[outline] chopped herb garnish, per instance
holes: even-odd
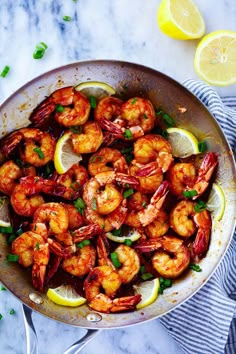
[[[12,234],[14,230],[13,230],[12,226],[5,227],[1,226],[3,227],[0,227],[0,233]]]
[[[132,245],[132,241],[129,239],[125,239],[124,244],[127,246],[131,246]]]
[[[91,95],[89,98],[90,100],[90,104],[93,109],[95,109],[97,105],[97,102],[96,97]]]
[[[84,240],[76,245],[78,246],[76,247],[79,247],[81,249],[85,246],[90,244],[90,240]]]
[[[91,206],[93,210],[97,210],[97,202],[95,197],[93,198],[92,199]]]
[[[129,197],[133,194],[134,194],[134,190],[130,188],[131,189],[126,189],[128,190],[124,191],[123,196],[124,198],[128,198]]]
[[[132,106],[133,105],[137,102],[137,98],[134,98],[131,102]]]
[[[163,294],[163,291],[167,288],[172,286],[172,281],[171,279],[167,279],[162,277],[159,278],[160,284],[160,286],[158,290],[159,294]]]
[[[63,112],[64,111],[64,107],[60,104],[57,104],[55,108],[57,112]]]
[[[143,202],[142,205],[143,208],[146,208],[147,206],[147,202]]]
[[[45,156],[42,150],[38,147],[34,148],[33,151],[37,153],[39,158],[42,159],[45,157]]]
[[[39,243],[37,242],[35,246],[35,249],[38,250],[39,250]]]
[[[79,182],[78,181],[74,181],[76,182],[71,183],[70,188],[76,191],[78,191],[80,187],[81,187]]]
[[[84,210],[86,206],[86,205],[82,198],[80,198],[80,197],[76,199],[73,203],[73,204],[81,215],[84,215]]]
[[[50,161],[44,166],[42,174],[44,178],[46,178],[50,176],[54,171],[54,163],[51,161]]]
[[[125,129],[125,133],[124,131],[123,136],[127,139],[132,139],[133,137],[133,135],[130,129]]]
[[[163,114],[164,113],[162,109],[161,108],[157,108],[159,109],[156,109],[155,114],[158,115],[158,116]]]
[[[197,191],[195,190],[186,190],[188,191],[183,191],[183,193],[182,193],[184,197],[189,198],[191,198],[198,195]]]
[[[6,65],[2,71],[0,75],[1,77],[5,78],[9,72],[10,71],[10,67]]]
[[[168,135],[169,135],[167,131],[166,130],[162,130],[160,134],[162,136],[164,137],[162,138],[168,139]]]
[[[121,264],[119,260],[118,256],[116,252],[112,252],[110,255],[111,259],[112,262],[115,267],[118,268],[122,265]]]
[[[15,314],[15,310],[13,309],[12,308],[9,312],[10,315],[14,315]]]
[[[207,145],[206,141],[200,141],[198,144],[198,146],[199,152],[203,153],[207,151]]]
[[[7,260],[11,262],[17,262],[19,258],[19,256],[14,254],[8,254],[7,256]]]
[[[0,290],[2,291],[6,291],[6,288],[2,285],[1,284]]]
[[[98,163],[103,161],[103,157],[98,155],[96,155],[92,157],[90,161],[92,163]]]
[[[151,273],[147,272],[148,273],[144,273],[141,275],[141,279],[145,281],[154,277],[153,276]]]
[[[197,213],[204,211],[207,207],[207,204],[204,202],[200,200],[194,205],[194,211]]]
[[[78,125],[74,125],[76,126],[71,126],[69,129],[72,133],[79,134],[83,133],[82,132],[82,126]]]
[[[17,237],[18,236],[14,234],[10,234],[7,240],[7,243],[10,245]]]
[[[165,113],[164,113],[162,117],[162,119],[165,125],[169,128],[169,127],[173,127],[175,125],[175,121],[174,120],[169,114]]]
[[[110,232],[115,236],[121,236],[122,234],[122,228],[118,228],[120,229],[115,229]]]
[[[143,117],[144,119],[148,119],[148,117],[144,112]]]
[[[146,272],[146,269],[144,265],[142,265],[141,264],[140,269],[141,274],[142,274]]]
[[[0,321],[3,317],[1,313],[0,312]]]
[[[40,59],[44,56],[45,52],[48,47],[44,42],[40,42],[40,44],[39,42],[37,46],[36,44],[36,48],[35,51],[33,53],[33,58],[36,59]]]
[[[64,17],[63,15],[63,20],[68,22],[71,21],[72,17],[71,19],[71,16],[69,16],[65,15]]]
[[[192,270],[197,272],[201,272],[202,270],[199,265],[195,264],[190,264],[189,267],[189,269],[193,269]]]

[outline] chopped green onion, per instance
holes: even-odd
[[[33,53],[33,58],[36,59],[40,59],[44,56],[45,52],[48,47],[44,42],[41,42],[37,44],[36,47],[35,51]]]
[[[118,268],[122,265],[121,264],[118,257],[116,252],[112,252],[110,255],[111,259],[112,262],[115,267]]]
[[[7,240],[7,242],[9,245],[17,238],[17,234],[16,236],[13,232],[13,234],[10,234]]]
[[[182,193],[184,197],[189,198],[191,198],[198,195],[197,191],[195,190],[185,190],[187,191],[183,191],[183,193]]]
[[[95,196],[94,198],[92,198],[91,206],[93,210],[97,210],[97,204]]]
[[[63,112],[64,110],[64,106],[60,105],[62,104],[57,104],[55,108],[57,112]]]
[[[1,313],[0,312],[0,321],[3,317]]]
[[[2,71],[0,75],[1,77],[5,78],[10,70],[10,67],[6,65]]]
[[[81,242],[77,244],[77,248],[78,247],[81,249],[85,246],[90,244],[90,240],[85,240],[81,241]]]
[[[168,133],[166,130],[162,130],[161,132],[161,136],[162,136],[166,139],[168,139],[169,134]]]
[[[163,291],[167,288],[172,286],[172,281],[171,279],[167,279],[162,277],[159,278],[160,284],[160,286],[158,290],[159,294],[163,294]]]
[[[141,264],[140,269],[141,274],[145,273],[146,269],[144,265],[142,265]]]
[[[8,254],[7,256],[7,260],[11,262],[17,262],[19,258],[19,256],[14,254]]]
[[[74,181],[76,182],[71,183],[70,188],[76,191],[78,191],[81,186],[79,182],[78,181]]]
[[[93,109],[95,109],[97,105],[97,102],[96,97],[91,95],[89,98],[90,100],[90,104]]]
[[[130,129],[125,129],[125,132],[123,134],[124,137],[128,139],[132,139],[133,137],[132,133]]]
[[[12,226],[8,226],[10,227],[0,227],[0,233],[12,234],[14,230],[13,230]]]
[[[144,201],[142,204],[142,207],[145,208],[147,207],[147,202]]]
[[[44,166],[43,171],[42,173],[44,178],[48,178],[54,171],[54,163],[51,161],[50,161]]]
[[[118,228],[120,229],[115,229],[110,232],[115,236],[121,236],[122,232],[122,228]]]
[[[204,202],[200,200],[194,205],[194,211],[197,213],[204,211],[207,207],[207,204]]]
[[[15,310],[13,309],[12,308],[9,312],[10,316],[11,315],[15,314]]]
[[[76,199],[73,203],[73,204],[78,211],[81,215],[84,215],[84,210],[86,206],[86,205],[82,198],[81,199],[80,197]]]
[[[207,145],[206,141],[200,141],[198,144],[198,146],[199,152],[203,153],[207,151]]]
[[[65,16],[67,15],[63,16],[63,20],[65,21],[69,21],[67,22],[71,21],[71,16]]]
[[[137,98],[134,98],[131,103],[133,105],[137,102]]]
[[[169,128],[169,127],[173,127],[175,125],[175,121],[174,120],[169,114],[165,113],[164,113],[162,117],[162,119],[165,125]]]
[[[132,245],[132,241],[129,239],[125,239],[124,244],[127,246],[131,246]]]
[[[130,189],[125,190],[123,194],[123,197],[126,198],[130,197],[133,193],[134,195],[134,190],[130,188]]]
[[[202,270],[199,265],[195,264],[190,264],[189,267],[189,269],[193,269],[192,270],[197,272],[201,272]]]
[[[144,119],[148,119],[148,116],[144,113],[143,112],[143,117]]]
[[[92,163],[98,163],[103,161],[103,157],[98,155],[94,156],[93,156],[90,161]]]
[[[2,291],[6,291],[6,289],[2,284],[0,290]]]
[[[45,156],[42,150],[38,147],[34,148],[33,151],[37,153],[39,158],[42,159],[45,157]]]
[[[152,274],[147,272],[148,273],[143,273],[141,276],[142,280],[146,281],[147,280],[153,278],[153,275]]]
[[[121,153],[124,154],[130,153],[133,152],[133,147],[129,147],[121,149]]]
[[[78,134],[81,134],[83,130],[82,131],[82,126],[78,125],[74,125],[76,126],[72,126],[68,129],[73,133]]]
[[[35,249],[38,250],[39,250],[39,243],[37,242],[35,246]]]
[[[158,115],[158,116],[163,114],[163,110],[161,108],[157,108],[159,109],[156,109],[155,114]]]

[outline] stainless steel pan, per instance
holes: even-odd
[[[87,305],[75,309],[60,307],[51,302],[45,295],[41,295],[42,301],[39,305],[31,300],[29,294],[35,293],[31,281],[29,272],[20,268],[18,264],[13,264],[6,261],[6,256],[9,250],[4,237],[0,237],[0,280],[26,307],[39,312],[48,317],[67,324],[90,329],[99,329],[123,327],[143,322],[163,315],[172,310],[188,299],[202,287],[213,273],[224,255],[230,243],[234,228],[236,209],[235,193],[236,187],[236,175],[232,152],[222,131],[216,121],[203,104],[185,88],[175,81],[161,73],[140,65],[125,62],[97,60],[74,63],[48,72],[33,80],[22,87],[2,104],[0,112],[0,118],[1,136],[27,125],[30,113],[43,99],[57,89],[65,86],[74,85],[84,81],[104,81],[113,86],[119,94],[125,91],[128,98],[138,94],[147,97],[153,102],[155,108],[160,107],[176,119],[177,126],[186,128],[193,132],[200,140],[207,140],[210,151],[215,151],[219,157],[219,164],[216,179],[224,189],[227,203],[223,219],[219,222],[214,222],[213,227],[210,246],[207,256],[201,263],[202,272],[198,273],[194,272],[165,291],[164,295],[159,297],[157,301],[145,309],[129,313],[109,314],[103,314],[94,319]],[[180,112],[179,107],[185,107],[186,111],[184,114]]]

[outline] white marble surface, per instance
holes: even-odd
[[[176,41],[167,37],[160,32],[156,23],[156,13],[160,0],[150,0],[146,2],[142,0],[74,0],[0,0],[0,72],[5,65],[12,67],[6,78],[0,78],[0,102],[4,101],[11,93],[31,79],[51,69],[68,63],[86,59],[115,59],[131,61],[145,65],[161,71],[179,81],[189,78],[199,79],[193,69],[193,59],[196,46],[199,41]],[[81,351],[85,354],[100,353],[98,354],[179,354],[183,353],[179,346],[168,335],[157,319],[152,321],[132,327],[102,332]],[[20,302],[7,291],[0,291],[0,312],[3,316],[0,322],[0,354],[20,354],[25,353],[26,343]],[[39,354],[60,354],[83,334],[84,330],[57,323],[38,314],[33,316],[40,343]],[[196,0],[205,19],[207,32],[220,29],[236,30],[236,0],[224,0],[220,1],[210,0]],[[48,44],[48,48],[43,59],[34,61],[32,54],[37,43],[42,41]],[[236,84],[223,88],[215,88],[220,95],[236,94]],[[62,19],[65,14],[72,17],[72,22],[66,22]],[[15,311],[14,316],[8,313],[12,307]]]

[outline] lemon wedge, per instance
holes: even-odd
[[[205,23],[203,18],[198,8],[195,3],[191,0],[162,0],[158,8],[157,19],[158,25],[161,31],[165,34],[175,39],[186,40],[200,38],[204,35],[205,31]]]
[[[74,307],[80,306],[84,304],[87,301],[86,298],[80,296],[71,285],[63,285],[53,289],[51,288],[48,289],[47,294],[48,298],[58,305]]]
[[[71,134],[73,134],[69,131],[67,132],[61,136],[57,142],[54,155],[54,163],[56,171],[60,174],[62,174],[66,172],[72,165],[79,162],[82,158],[81,154],[76,154],[73,150],[71,142]]]
[[[134,230],[132,230],[127,234],[129,235],[123,236],[117,236],[113,234],[111,233],[113,232],[107,232],[106,234],[107,238],[115,242],[120,243],[124,243],[127,239],[133,242],[137,241],[141,236],[141,235],[138,231]]]
[[[208,83],[213,85],[220,86],[225,86],[230,85],[236,83],[236,32],[229,31],[223,30],[219,30],[210,33],[203,37],[198,45],[195,53],[194,62],[194,66],[195,70],[200,77],[202,79]]]
[[[136,306],[137,309],[141,309],[151,304],[156,300],[158,296],[158,292],[160,285],[159,278],[155,278],[155,279],[141,283],[138,285],[133,285],[134,290],[135,294],[140,294],[142,295],[142,299],[141,300]]]
[[[216,184],[218,183],[213,183],[212,188],[210,192],[209,197],[207,203],[207,208],[212,214],[215,220],[220,221],[222,218],[224,214],[226,201],[225,202],[225,197],[224,192],[220,185]]]
[[[75,87],[75,90],[82,92],[86,97],[94,96],[95,98],[99,100],[107,96],[110,96],[115,94],[116,92],[114,88],[108,84],[103,82],[95,81],[89,81],[81,83]]]
[[[0,197],[0,227],[9,227],[11,226],[10,221],[9,204],[10,206],[9,199],[7,197],[3,196],[4,197]]]
[[[168,141],[170,142],[172,149],[172,153],[174,157],[185,158],[189,156],[194,155],[199,153],[198,140],[192,133],[187,130],[180,128],[173,127],[167,129],[168,137]]]

